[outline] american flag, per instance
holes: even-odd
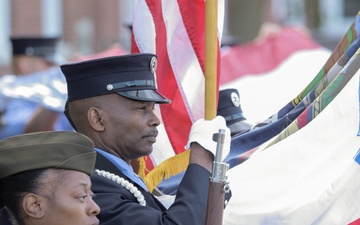
[[[154,146],[154,150],[150,157],[146,160],[148,171],[165,160],[184,151],[192,123],[198,119],[204,117],[205,69],[205,0],[179,0],[175,1],[163,0],[138,0],[134,2],[132,53],[144,52],[156,54],[158,56],[157,81],[159,91],[172,101],[172,105],[160,105],[157,111],[161,121],[159,129],[159,137],[157,142]],[[220,0],[218,3],[218,33],[220,38],[222,31],[224,5],[224,1]]]

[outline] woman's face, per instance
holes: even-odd
[[[68,170],[61,170],[64,172],[59,176],[48,176],[44,179],[49,179],[48,182],[44,183],[45,188],[42,188],[40,196],[43,196],[44,223],[41,224],[54,225],[98,225],[99,222],[96,216],[100,211],[99,206],[93,201],[92,196],[93,194],[90,189],[91,183],[89,176],[86,174],[81,172]],[[52,171],[56,174],[56,169]]]

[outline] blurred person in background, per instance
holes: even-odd
[[[58,66],[62,61],[58,49],[59,37],[38,37],[11,37],[12,51],[12,75],[3,75],[0,80],[1,91],[0,98],[1,113],[0,134],[0,139],[13,135],[31,132],[53,130],[72,130],[72,128],[66,119],[62,112],[55,111],[50,107],[46,107],[54,103],[59,104],[57,99],[49,94],[57,91],[52,91],[52,86],[56,87],[53,83],[57,81],[60,83],[63,76]],[[63,93],[66,95],[66,88]]]
[[[40,72],[58,65],[59,60],[57,52],[57,45],[60,39],[57,37],[12,37],[10,38],[12,45],[12,73],[18,76],[28,75],[33,73]]]
[[[247,120],[243,113],[240,102],[240,97],[239,93],[237,89],[230,88],[228,89],[224,89],[219,91],[219,97],[217,111],[217,115],[223,116],[225,119],[227,127],[231,130],[231,136],[244,133],[250,130],[255,124]]]

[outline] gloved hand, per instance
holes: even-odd
[[[220,129],[225,129],[225,137],[222,155],[222,162],[229,153],[230,151],[230,141],[231,143],[230,129],[226,125],[225,119],[221,116],[218,116],[211,120],[200,119],[193,124],[191,128],[187,145],[186,144],[185,149],[189,149],[191,143],[196,142],[204,148],[209,151],[215,156],[216,152],[217,142],[213,140],[213,134],[218,133]]]

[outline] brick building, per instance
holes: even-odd
[[[75,54],[87,55],[105,50],[115,43],[120,43],[124,48],[129,50],[130,46],[130,33],[128,28],[125,24],[130,23],[132,2],[127,0],[107,0],[103,1],[95,0],[2,0],[0,3],[0,31],[3,35],[0,38],[0,48],[5,50],[0,53],[0,75],[9,72],[9,68],[11,48],[9,36],[32,36],[36,35],[53,36],[61,36],[63,41],[60,46],[60,52],[67,58],[71,57]]]
[[[75,54],[87,55],[108,49],[114,43],[120,43],[124,49],[130,51],[130,31],[126,25],[132,22],[132,6],[135,0],[0,0],[0,50],[0,75],[9,72],[9,67],[11,47],[9,39],[10,35],[40,35],[51,36],[58,35],[62,36],[61,52],[67,59]],[[352,0],[300,0],[225,0],[225,20],[223,38],[230,37],[238,38],[244,42],[252,40],[257,34],[263,21],[268,21],[278,23],[283,25],[296,24],[307,26],[316,40],[328,48],[333,49],[349,26],[360,7],[360,2]]]

